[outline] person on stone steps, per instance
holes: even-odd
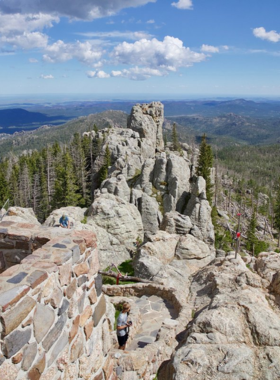
[[[65,211],[62,216],[59,220],[60,227],[64,228],[68,228],[69,230],[70,226],[70,222],[68,217],[65,213]]]
[[[132,325],[132,321],[127,321],[130,310],[130,306],[128,302],[124,302],[122,307],[122,311],[119,315],[117,319],[117,336],[119,345],[119,349],[124,350],[125,350],[126,343],[128,338],[129,327]]]

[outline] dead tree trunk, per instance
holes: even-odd
[[[104,275],[109,277],[118,278],[122,281],[140,282],[145,283],[152,283],[155,281],[151,281],[144,279],[132,276],[122,275],[117,274],[111,271],[107,272],[103,271],[98,271],[99,274]]]

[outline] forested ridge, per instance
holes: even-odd
[[[254,187],[257,187],[261,190],[269,195],[277,183],[280,176],[280,144],[273,144],[275,145],[259,146],[233,146],[229,148],[227,147],[217,150],[217,155],[218,161],[225,169],[229,171],[230,175],[249,183]]]
[[[22,207],[31,207],[40,221],[45,220],[52,210],[62,207],[69,206],[75,206],[86,207],[90,205],[91,201],[91,173],[93,164],[96,157],[100,152],[102,142],[100,138],[93,139],[87,136],[82,136],[78,133],[75,133],[71,142],[68,146],[57,142],[46,147],[39,151],[34,150],[30,153],[19,156],[19,157],[11,153],[0,164],[0,204],[3,205],[6,200],[10,199],[10,205],[14,205]],[[106,167],[100,169],[100,181],[106,174]],[[104,162],[107,160],[104,155]]]

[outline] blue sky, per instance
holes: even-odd
[[[74,0],[0,0],[0,96],[19,94],[86,94],[97,97],[102,95],[110,97],[135,96],[143,94],[160,94],[165,97],[234,96],[280,97],[280,0],[243,0]]]

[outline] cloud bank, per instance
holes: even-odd
[[[26,14],[30,13],[34,14],[41,13],[58,16],[66,16],[75,19],[92,20],[94,19],[113,15],[125,8],[142,6],[148,3],[156,2],[156,0],[77,0],[73,1],[69,0],[46,0],[42,1],[36,0],[9,0],[7,1],[0,1],[0,12],[7,14]]]
[[[177,38],[166,36],[162,42],[154,38],[150,40],[144,39],[131,43],[124,42],[115,47],[111,55],[116,64],[126,64],[142,66],[163,71],[177,71],[178,68],[183,67],[189,67],[196,63],[203,61],[206,57],[205,54],[195,52],[186,47],[183,46],[183,42]]]

